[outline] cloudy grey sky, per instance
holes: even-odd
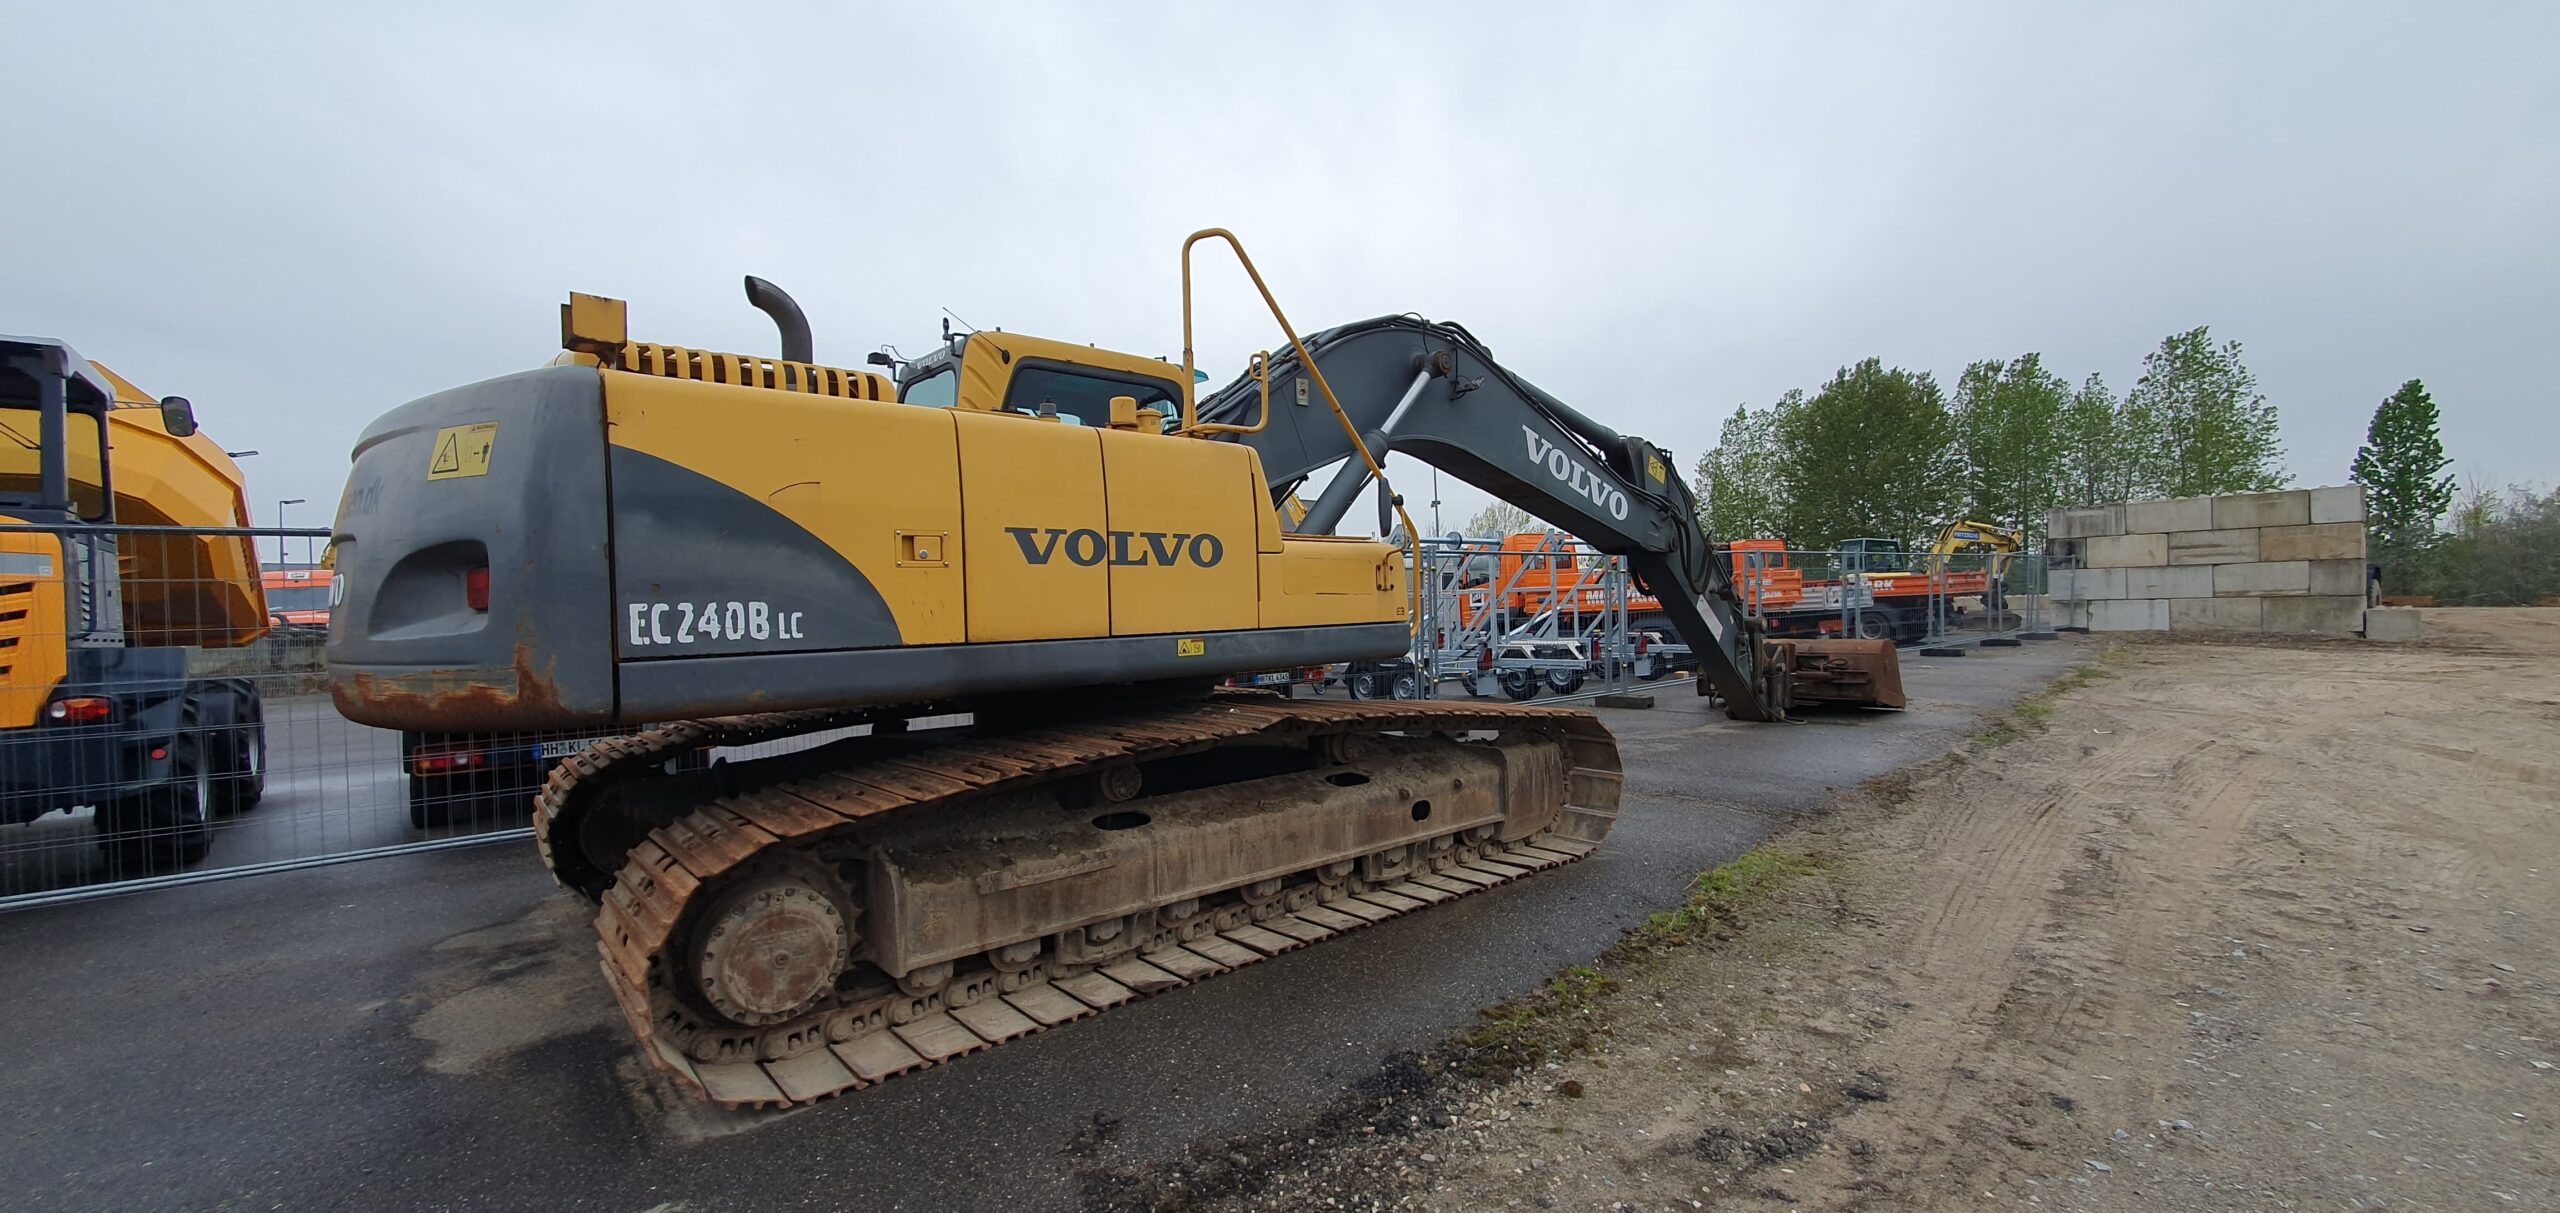
[[[572,289],[627,297],[638,338],[769,353],[771,328],[739,298],[742,272],[775,278],[805,304],[824,360],[851,365],[882,342],[927,348],[944,306],[977,324],[1178,356],[1177,243],[1203,225],[1238,230],[1303,329],[1399,310],[1465,322],[1510,366],[1588,412],[1695,458],[1738,402],[1761,404],[1866,355],[1952,377],[1968,361],[2035,351],[2070,379],[2098,370],[2121,390],[2163,334],[2201,324],[2246,344],[2302,482],[2339,482],[2374,403],[2410,376],[2433,388],[2459,468],[2499,481],[2554,479],[2560,432],[2547,356],[2560,292],[2560,5],[2438,5],[1508,6],[946,5],[849,14],[840,6],[470,5],[158,6],[5,2],[15,54],[0,87],[20,167],[0,197],[0,330],[61,336],[155,392],[191,395],[212,435],[245,449],[262,523],[281,497],[309,498],[286,521],[316,526],[336,500],[352,439],[371,416],[423,392],[544,362],[556,349],[556,305]],[[1231,272],[1204,280],[1202,364],[1221,383],[1275,335]],[[1453,526],[1483,499],[1451,484],[1443,514]],[[1400,469],[1400,486],[1421,506],[1428,478]]]

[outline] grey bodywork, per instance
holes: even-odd
[[[386,414],[363,433],[335,528],[336,566],[346,596],[333,613],[328,653],[332,694],[344,715],[376,726],[435,732],[525,732],[627,725],[732,712],[921,702],[1102,684],[1213,679],[1240,672],[1397,656],[1409,646],[1404,623],[987,644],[905,645],[878,590],[843,555],[760,501],[672,463],[608,444],[599,371],[565,365],[512,375],[428,396]],[[722,633],[665,656],[632,641],[632,604],[744,601],[810,603],[798,636]],[[442,430],[497,423],[486,475],[426,479]],[[489,568],[486,612],[465,605],[464,578],[482,564]]]

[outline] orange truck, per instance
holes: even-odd
[[[261,579],[271,620],[281,626],[293,628],[327,629],[333,598],[334,576],[330,569],[314,567],[270,567],[262,572]]]
[[[1915,640],[1926,632],[1931,602],[1974,597],[1995,604],[2000,594],[1995,564],[1962,569],[1934,556],[1915,561],[1898,540],[1846,540],[1841,550],[1842,576],[1808,579],[1782,539],[1743,539],[1728,545],[1736,591],[1747,608],[1766,621],[1773,636],[1853,635],[1862,639]],[[1544,532],[1507,535],[1492,560],[1486,595],[1460,599],[1461,620],[1471,625],[1498,600],[1515,615],[1530,617],[1554,607],[1598,620],[1611,606],[1597,576],[1577,566],[1576,553],[1559,550],[1555,537]],[[1625,598],[1630,631],[1660,630],[1664,625],[1660,602],[1639,592]]]

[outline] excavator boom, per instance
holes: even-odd
[[[1323,330],[1269,363],[1270,405],[1262,418],[1263,372],[1242,376],[1201,404],[1203,420],[1237,428],[1231,437],[1256,449],[1277,494],[1290,494],[1311,475],[1331,465],[1342,467],[1295,529],[1299,533],[1330,533],[1369,482],[1358,448],[1378,457],[1400,452],[1441,468],[1628,563],[1699,662],[1699,690],[1717,694],[1735,719],[1781,719],[1798,689],[1809,698],[1901,707],[1898,667],[1891,646],[1853,640],[1770,645],[1735,591],[1729,560],[1720,559],[1670,454],[1643,438],[1618,433],[1501,366],[1482,343],[1460,325],[1398,314]],[[1344,419],[1310,404],[1308,357],[1342,405]]]

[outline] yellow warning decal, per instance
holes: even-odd
[[[453,478],[486,476],[498,426],[494,421],[440,429],[437,434],[426,479],[430,481]]]
[[[1183,658],[1205,656],[1205,640],[1201,638],[1177,638],[1177,657]]]
[[[1654,483],[1667,483],[1667,470],[1663,462],[1658,458],[1648,456],[1648,470],[1650,481]]]

